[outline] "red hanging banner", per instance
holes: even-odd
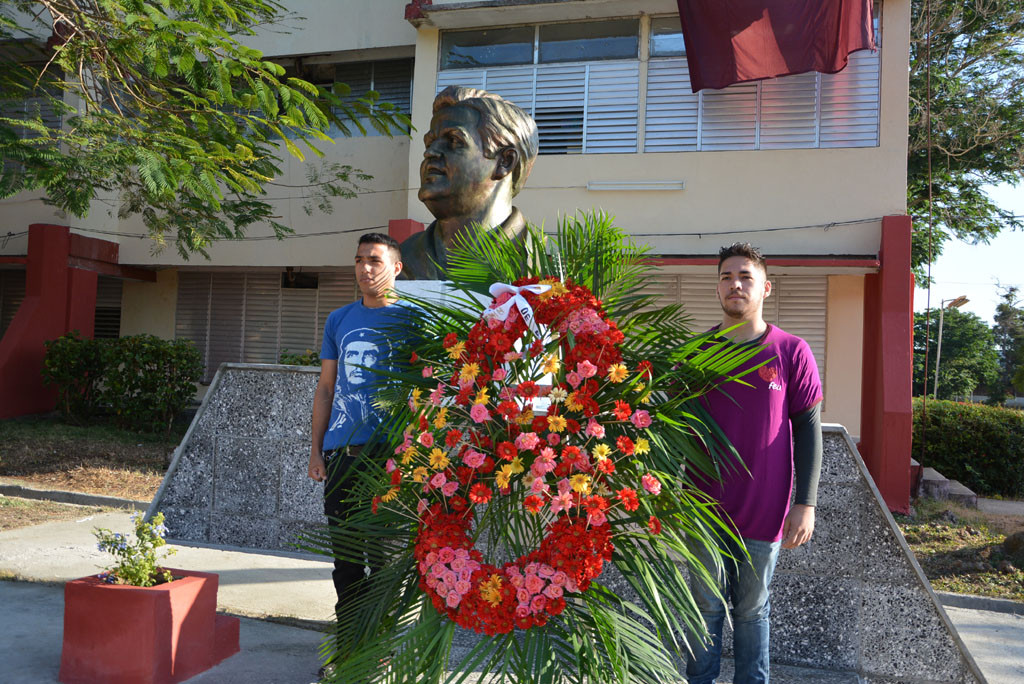
[[[812,71],[835,73],[847,66],[849,53],[859,50],[875,48],[872,20],[872,0],[677,0],[679,8],[693,93],[705,88],[723,88],[732,84]]]

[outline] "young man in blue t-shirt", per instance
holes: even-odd
[[[312,442],[308,468],[309,477],[324,484],[325,512],[329,524],[344,515],[344,502],[349,496],[348,484],[353,480],[344,476],[366,444],[371,443],[383,417],[374,405],[374,395],[381,377],[372,370],[393,370],[397,360],[393,355],[394,340],[408,339],[408,335],[396,334],[403,329],[408,329],[412,308],[399,304],[394,289],[395,281],[402,269],[398,242],[387,235],[369,232],[360,237],[355,260],[355,276],[362,298],[332,312],[325,323],[321,355],[321,373],[314,397],[312,424]],[[332,575],[338,599],[336,610],[341,608],[342,596],[352,584],[364,576],[364,564],[336,559]]]

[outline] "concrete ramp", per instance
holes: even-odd
[[[771,649],[785,681],[828,681],[879,684],[964,684],[985,681],[942,608],[884,504],[846,430],[838,424],[824,427],[825,448],[815,535],[810,544],[793,551],[783,550],[773,584]],[[310,413],[319,369],[271,365],[222,364],[185,438],[176,451],[164,481],[149,510],[165,512],[170,537],[179,542],[217,543],[260,549],[290,550],[299,530],[322,522],[322,486],[306,478],[310,438]]]

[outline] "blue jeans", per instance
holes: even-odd
[[[735,673],[734,684],[769,683],[769,585],[776,565],[781,543],[744,539],[750,562],[746,561],[743,552],[734,540],[726,540],[727,551],[737,559],[721,557],[723,565],[717,579],[721,593],[732,605],[732,617],[734,632],[734,655]],[[686,672],[689,684],[714,684],[720,670],[722,631],[726,607],[706,585],[693,578],[690,584],[694,599],[703,617],[711,637],[711,644],[702,644],[694,638],[690,642],[694,652],[688,663]],[[696,549],[691,549],[712,574],[716,574],[714,560]]]

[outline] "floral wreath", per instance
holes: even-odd
[[[619,348],[624,336],[591,291],[566,279],[533,277],[491,286],[492,302],[462,340],[453,331],[443,339],[443,354],[433,361],[412,356],[423,377],[440,381],[425,400],[419,387],[408,398],[413,420],[386,468],[389,478],[385,493],[374,498],[373,509],[383,506],[415,515],[419,523],[414,552],[421,587],[437,610],[462,627],[491,635],[539,626],[564,610],[566,596],[585,592],[613,555],[613,529],[623,533],[643,517],[635,511],[660,493],[661,483],[641,458],[652,450],[647,435],[653,421],[648,411],[637,406],[649,402],[652,368],[646,360],[628,369]],[[498,503],[496,497],[508,497],[535,517],[543,536],[537,548],[499,567],[487,563],[473,541],[477,505]],[[657,516],[650,515],[646,525],[653,535],[662,529]]]

